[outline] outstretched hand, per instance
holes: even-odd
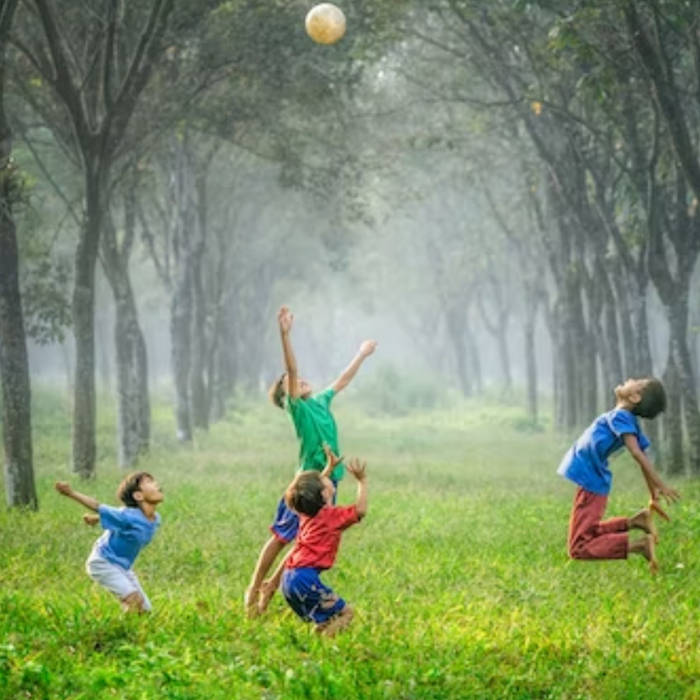
[[[90,513],[85,513],[83,516],[83,520],[86,525],[93,526],[97,525],[100,519],[98,514]]]
[[[360,344],[359,354],[364,358],[365,358],[372,354],[375,350],[378,344],[376,340],[365,340]]]
[[[663,497],[667,503],[672,503],[679,499],[680,495],[678,491],[662,483],[660,483],[657,487],[653,489],[649,503],[649,509],[657,514],[666,521],[670,521],[670,518],[667,513],[663,510],[659,504],[659,496]]]
[[[283,306],[279,309],[277,317],[280,329],[283,333],[290,333],[293,323],[294,317],[293,315],[287,306]]]
[[[352,473],[356,480],[360,482],[364,481],[366,478],[366,461],[360,461],[359,458],[353,458],[347,463],[346,467],[350,473]]]
[[[653,499],[654,501],[658,500],[658,496],[660,495],[664,498],[667,503],[673,503],[679,499],[680,495],[678,491],[670,487],[665,484],[661,484],[657,489]]]
[[[326,465],[322,473],[323,476],[330,477],[333,470],[343,459],[343,457],[335,455],[328,443],[324,443],[323,447],[326,457]]]
[[[64,495],[69,496],[72,492],[72,488],[68,482],[55,482],[55,490]]]

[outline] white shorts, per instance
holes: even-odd
[[[151,611],[151,604],[142,587],[133,569],[125,569],[103,558],[94,548],[85,564],[86,571],[92,580],[104,587],[122,600],[134,592],[139,592],[143,599],[143,610]]]

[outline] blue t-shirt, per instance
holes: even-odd
[[[156,513],[155,519],[151,522],[139,508],[130,507],[116,508],[101,504],[98,508],[100,524],[105,531],[96,542],[96,546],[100,555],[108,561],[129,570],[141,549],[150,542],[160,524],[160,515]]]
[[[624,446],[623,434],[634,434],[642,450],[649,448],[650,442],[640,429],[636,416],[626,409],[613,409],[597,418],[566,453],[557,470],[559,474],[569,479],[585,489],[597,494],[607,495],[611,489],[612,475],[608,467],[608,458]]]

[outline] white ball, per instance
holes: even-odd
[[[346,20],[343,11],[332,3],[320,3],[310,9],[306,16],[305,22],[305,26],[307,33],[315,42],[323,44],[331,44],[335,43],[345,34],[346,26]]]

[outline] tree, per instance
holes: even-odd
[[[75,253],[74,289],[72,302],[76,357],[73,427],[73,469],[83,477],[93,476],[95,467],[95,369],[94,302],[95,270],[105,213],[109,208],[111,174],[130,121],[139,99],[164,48],[163,39],[175,0],[153,0],[146,5],[123,7],[115,0],[104,3],[86,14],[81,3],[57,5],[53,0],[35,0],[32,6],[37,16],[29,14],[23,27],[15,35],[13,42],[26,61],[25,69],[37,80],[49,86],[53,100],[45,93],[34,95],[25,90],[25,96],[65,148],[79,162],[84,178],[84,216]],[[36,31],[35,19],[40,24],[42,34]]]
[[[9,506],[25,506],[37,509],[38,503],[34,481],[31,433],[31,401],[29,372],[22,307],[19,288],[19,268],[17,239],[13,211],[21,194],[22,179],[11,157],[12,136],[5,114],[6,47],[18,0],[0,0],[0,379],[2,386],[2,418],[5,459],[5,483],[7,502]]]
[[[119,463],[122,468],[129,468],[143,454],[148,450],[150,439],[150,404],[146,344],[139,324],[137,308],[129,272],[129,264],[136,233],[136,194],[137,180],[132,175],[123,185],[122,201],[123,225],[120,236],[110,210],[105,212],[101,240],[101,253],[102,267],[112,289],[115,305],[114,341],[116,352],[118,408]]]

